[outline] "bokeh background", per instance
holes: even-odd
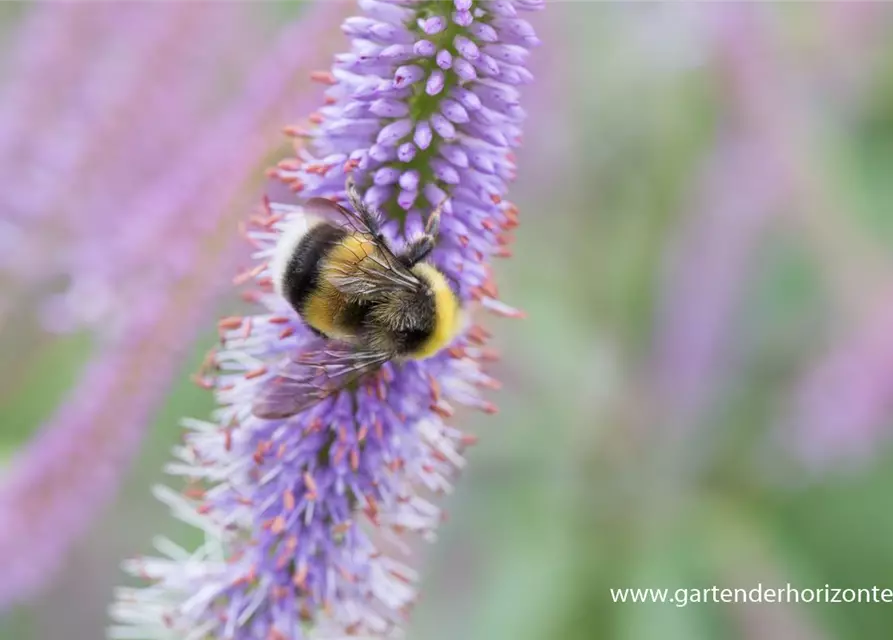
[[[893,587],[893,254],[893,4],[883,3],[653,3],[553,2],[533,20],[544,43],[533,58],[538,83],[527,91],[528,126],[513,195],[523,212],[514,257],[497,265],[503,298],[529,312],[526,321],[490,321],[503,355],[497,417],[466,417],[464,427],[482,439],[447,506],[451,514],[436,545],[421,548],[425,593],[407,637],[411,640],[676,639],[887,639],[893,627],[891,604],[613,604],[611,587]],[[0,636],[3,640],[101,639],[121,559],[149,550],[153,534],[169,534],[188,545],[195,533],[174,521],[150,495],[179,436],[178,417],[207,414],[213,400],[189,379],[216,338],[215,319],[244,307],[230,282],[248,254],[237,232],[267,186],[263,170],[289,153],[282,126],[307,121],[322,93],[308,78],[346,44],[337,27],[353,3],[325,2],[1,3],[0,16]]]

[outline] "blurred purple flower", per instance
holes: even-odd
[[[33,130],[50,115],[59,94],[77,83],[78,77],[68,65],[76,67],[82,60],[81,56],[90,51],[90,41],[96,34],[95,18],[98,13],[89,11],[84,5],[75,3],[56,5],[47,3],[36,5],[27,12],[20,27],[15,31],[8,49],[9,71],[3,81],[0,96],[0,167],[12,168],[21,161],[27,151],[28,139],[22,132]],[[4,192],[0,201],[4,216],[18,216],[18,212],[12,208]]]
[[[653,371],[661,405],[673,418],[673,425],[686,435],[692,429],[722,380],[717,374],[727,369],[723,366],[733,334],[736,307],[764,231],[780,203],[783,192],[776,168],[763,157],[762,150],[743,130],[720,133],[715,151],[708,155],[704,174],[696,189],[692,217],[683,224],[668,256],[658,322],[659,327]]]
[[[779,208],[819,257],[823,277],[848,315],[857,318],[856,327],[816,362],[794,386],[793,399],[783,406],[780,424],[773,430],[768,444],[774,448],[780,442],[806,465],[818,469],[834,461],[863,459],[880,442],[893,405],[893,350],[885,329],[893,316],[886,292],[889,287],[888,264],[884,252],[850,224],[849,208],[818,158],[813,132],[814,105],[821,102],[806,84],[793,81],[789,60],[784,57],[765,8],[739,3],[713,11],[711,24],[719,58],[727,72],[735,106],[746,123],[745,136],[760,149],[761,159],[750,161],[763,175],[763,194],[772,193],[784,206]],[[848,47],[855,37],[866,51],[872,49],[872,31],[893,15],[883,8],[845,3],[824,6],[824,18],[841,30],[859,27],[862,35],[832,38],[828,52],[839,63],[820,67],[822,80],[813,86],[832,86],[848,73],[842,60],[853,60]],[[735,187],[740,193],[761,194],[746,184]]]
[[[99,352],[88,365],[69,398],[25,448],[16,454],[0,480],[0,563],[5,568],[0,579],[0,611],[27,600],[54,578],[74,544],[84,535],[97,513],[113,499],[138,449],[154,408],[162,398],[181,358],[219,287],[208,286],[219,272],[232,265],[233,246],[224,240],[227,233],[225,226],[210,237],[196,237],[212,244],[197,248],[189,276],[166,291],[163,299],[147,298],[136,308],[122,338]]]
[[[893,411],[893,333],[890,329],[893,318],[893,301],[888,299],[863,320],[859,326],[818,360],[796,387],[793,402],[779,435],[786,440],[790,450],[807,466],[819,470],[833,463],[866,459],[887,436]]]
[[[97,512],[113,497],[133,457],[152,412],[162,398],[178,362],[220,291],[230,280],[226,277],[243,248],[237,241],[238,217],[232,212],[245,210],[249,182],[287,106],[307,93],[308,83],[293,83],[296,74],[310,70],[305,65],[320,61],[324,47],[306,34],[326,33],[344,13],[341,6],[326,2],[301,21],[285,29],[250,72],[240,97],[199,135],[194,135],[190,152],[175,162],[165,177],[141,190],[125,217],[137,234],[123,233],[108,237],[97,230],[93,237],[77,238],[112,263],[98,273],[139,284],[137,294],[127,298],[119,317],[68,400],[11,463],[0,486],[0,562],[4,569],[0,582],[0,610],[25,599],[51,580],[73,543],[83,534]]]
[[[765,151],[766,143],[760,137],[767,130],[767,92],[765,83],[767,59],[762,47],[753,47],[754,41],[762,44],[761,7],[723,6],[706,9],[700,14],[714,49],[717,77],[733,95],[724,106],[726,116],[717,133],[714,149],[707,156],[691,202],[693,211],[670,246],[661,297],[653,369],[657,398],[677,436],[690,436],[722,381],[720,375],[733,338],[735,309],[765,230],[789,193],[788,174],[783,163]]]
[[[63,253],[64,265],[71,278],[71,286],[61,294],[46,300],[42,314],[47,325],[56,329],[69,329],[92,323],[110,335],[119,327],[128,308],[149,291],[163,291],[167,284],[188,274],[190,258],[183,244],[192,233],[205,234],[216,225],[216,211],[208,205],[208,192],[240,183],[256,166],[257,160],[267,150],[274,121],[285,117],[287,100],[295,94],[290,84],[297,72],[305,68],[310,47],[317,46],[316,41],[308,41],[308,47],[294,47],[294,37],[303,37],[308,24],[327,25],[342,10],[335,6],[320,11],[286,30],[260,61],[246,82],[238,102],[198,129],[203,133],[181,152],[181,157],[166,159],[167,167],[155,181],[143,186],[134,183],[134,194],[121,194],[121,201],[113,200],[114,190],[104,196],[92,214],[78,229],[79,235]],[[230,6],[220,5],[220,10],[237,19]],[[89,232],[99,224],[104,227],[103,233]],[[114,215],[123,208],[129,212],[127,216]],[[213,14],[219,24],[220,13]],[[187,216],[181,215],[184,210],[192,212]],[[194,70],[201,75],[203,66]]]
[[[9,245],[1,241],[0,269],[7,271],[13,286],[32,295],[43,295],[50,279],[70,278],[72,294],[49,299],[43,314],[50,328],[80,328],[81,323],[99,327],[103,308],[114,304],[115,283],[106,283],[110,273],[120,280],[134,274],[115,267],[118,257],[109,242],[135,223],[132,206],[156,188],[160,170],[175,162],[189,133],[193,139],[201,124],[199,109],[215,89],[210,66],[233,58],[234,49],[219,39],[241,24],[240,40],[250,45],[260,40],[259,26],[245,22],[245,12],[238,4],[211,8],[193,3],[131,3],[87,6],[39,5],[28,11],[16,59],[26,72],[31,71],[30,83],[17,83],[19,68],[15,66],[4,92],[7,120],[1,134],[15,137],[0,153],[3,180],[0,198]],[[90,316],[79,317],[62,301],[81,299],[94,298]],[[199,24],[210,30],[196,37],[194,30]],[[35,46],[28,37],[43,37],[41,47]],[[47,64],[42,48],[52,51],[52,60]],[[42,114],[39,122],[32,121],[35,113]]]
[[[452,474],[463,465],[462,449],[473,441],[444,421],[461,405],[490,412],[496,408],[481,397],[481,389],[497,385],[481,368],[491,354],[482,346],[488,335],[476,325],[445,351],[425,361],[386,366],[357,385],[289,419],[266,421],[251,415],[255,394],[275,382],[283,364],[317,343],[286,302],[273,294],[266,265],[279,233],[302,212],[300,205],[274,204],[254,219],[250,235],[259,262],[243,276],[259,285],[254,297],[264,308],[258,315],[221,321],[223,345],[214,359],[219,407],[211,422],[186,420],[189,433],[168,471],[194,483],[183,495],[161,488],[157,492],[178,517],[206,531],[209,542],[192,555],[163,540],[157,546],[168,558],[141,558],[127,564],[129,571],[153,583],[140,589],[122,589],[111,613],[119,625],[110,632],[118,638],[264,638],[286,640],[308,637],[392,636],[415,599],[415,572],[387,552],[409,550],[401,535],[411,531],[431,540],[442,515],[428,494],[449,491]],[[277,175],[301,194],[343,199],[347,171],[365,188],[365,200],[392,215],[384,230],[393,240],[420,232],[423,213],[448,198],[435,260],[459,285],[463,297],[510,316],[518,313],[497,300],[488,265],[492,257],[506,254],[506,231],[517,224],[517,210],[502,199],[515,172],[509,149],[521,140],[518,85],[531,80],[524,64],[528,49],[538,42],[529,24],[516,16],[517,9],[541,7],[537,0],[462,0],[414,5],[398,1],[360,0],[366,15],[350,18],[342,26],[354,42],[351,53],[338,56],[332,71],[314,74],[329,87],[325,107],[311,117],[317,128],[291,132],[312,144],[278,166]]]

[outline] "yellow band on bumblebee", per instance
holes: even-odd
[[[414,359],[423,359],[434,355],[451,342],[456,335],[459,327],[460,312],[458,300],[449,285],[444,275],[434,267],[426,263],[418,263],[412,269],[413,273],[428,283],[434,293],[435,299],[435,321],[434,328],[429,338],[417,349],[408,355]]]

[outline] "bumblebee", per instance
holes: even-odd
[[[345,186],[351,210],[325,198],[312,198],[303,206],[307,215],[282,232],[270,264],[275,290],[293,307],[312,331],[324,342],[319,349],[302,355],[299,360],[284,363],[279,376],[260,395],[253,412],[262,418],[285,418],[346,387],[352,381],[389,360],[401,361],[431,357],[452,341],[460,329],[462,312],[459,301],[444,274],[427,261],[437,241],[442,203],[428,216],[424,233],[396,252],[381,233],[380,215],[363,202],[351,177]],[[332,221],[332,213],[348,222],[343,226]]]

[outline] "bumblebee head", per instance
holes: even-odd
[[[419,263],[412,268],[412,272],[424,285],[414,291],[403,290],[395,291],[375,305],[371,312],[373,332],[369,336],[379,348],[393,353],[402,358],[413,359],[423,359],[434,355],[451,342],[461,328],[461,313],[458,299],[447,283],[446,278],[434,267],[426,263]]]
[[[429,216],[426,223],[424,233],[407,244],[405,248],[397,257],[406,268],[411,269],[428,258],[435,247],[440,226],[441,213],[446,202],[445,199]]]

